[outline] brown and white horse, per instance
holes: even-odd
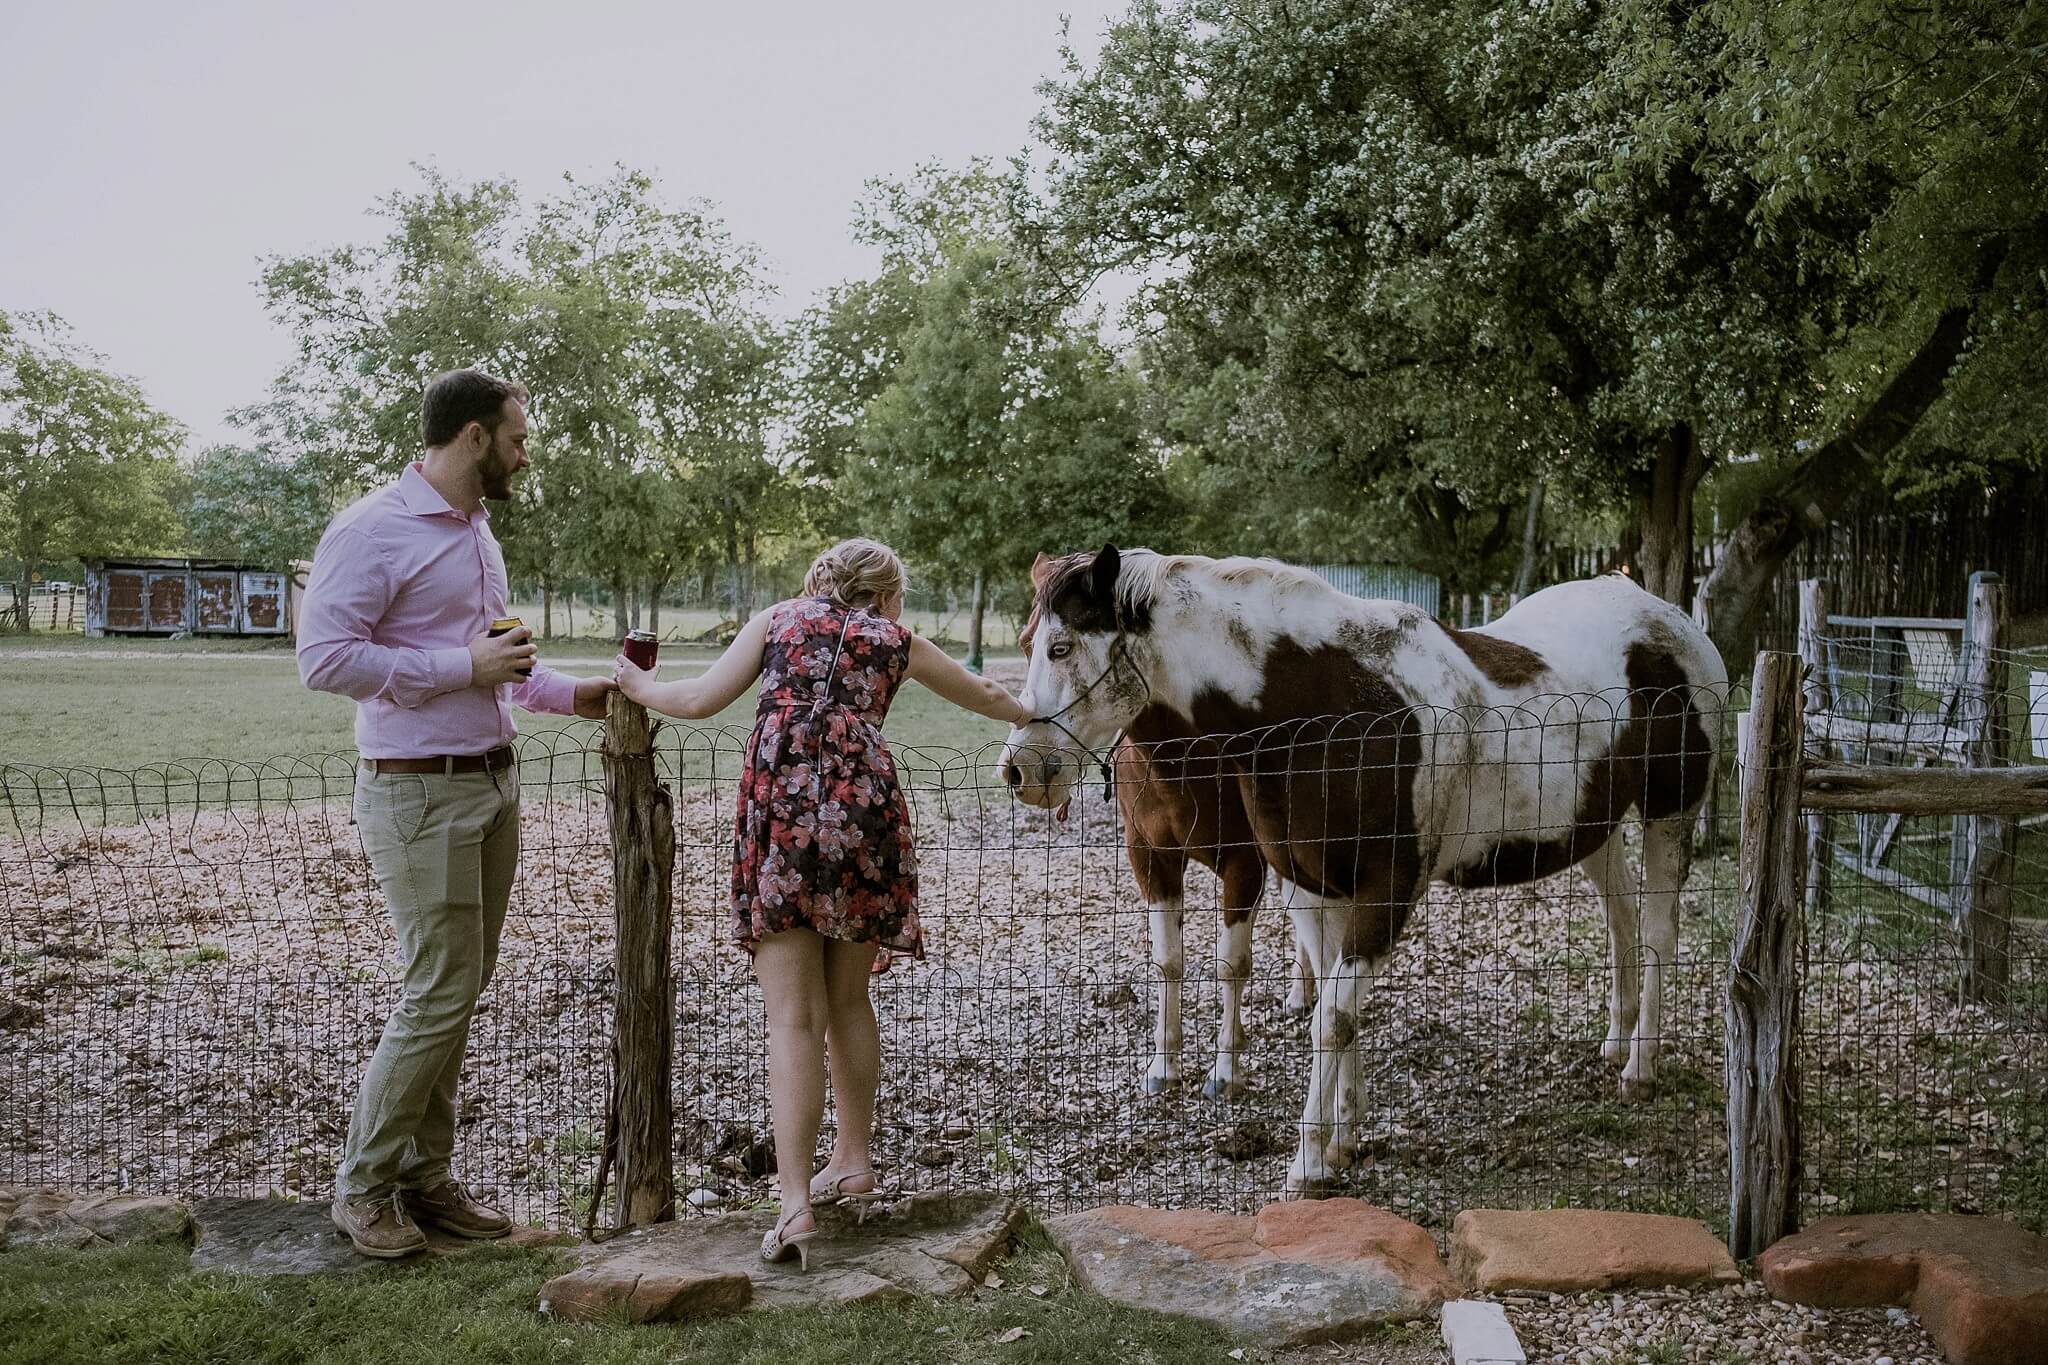
[[[1150,956],[1161,981],[1154,1016],[1154,1041],[1142,1082],[1147,1093],[1159,1094],[1180,1084],[1183,1041],[1181,989],[1185,974],[1183,922],[1187,868],[1194,861],[1214,872],[1219,880],[1221,920],[1216,939],[1215,972],[1222,995],[1216,1058],[1205,1079],[1203,1095],[1217,1099],[1242,1091],[1243,994],[1251,973],[1253,920],[1264,889],[1266,867],[1219,739],[1198,735],[1189,721],[1164,707],[1142,709],[1116,743],[1110,764],[1129,866],[1148,909]],[[1313,966],[1299,944],[1287,1002],[1289,1013],[1305,1013],[1313,998]],[[1059,562],[1041,554],[1032,569],[1034,587],[1041,590]],[[1035,604],[1018,642],[1029,656],[1040,618]]]
[[[1619,576],[1558,585],[1533,595],[1483,630],[1455,631],[1408,604],[1348,598],[1311,573],[1270,561],[1173,556],[1111,548],[1041,564],[1024,698],[1040,718],[1010,733],[998,770],[1026,803],[1055,808],[1069,799],[1091,760],[1127,731],[1202,737],[1238,795],[1252,844],[1277,875],[1298,943],[1316,969],[1312,1071],[1289,1189],[1313,1189],[1350,1160],[1361,1078],[1356,1036],[1363,994],[1432,879],[1467,888],[1519,884],[1581,864],[1604,901],[1613,963],[1605,1057],[1621,1062],[1624,1097],[1650,1093],[1662,1023],[1663,968],[1675,959],[1678,892],[1689,869],[1688,822],[1709,787],[1728,682],[1716,650],[1686,615]],[[1631,885],[1616,827],[1633,808],[1643,818],[1642,884]]]

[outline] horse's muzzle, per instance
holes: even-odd
[[[1025,804],[1046,807],[1057,806],[1066,794],[1061,788],[1072,784],[1062,782],[1072,767],[1063,753],[1026,744],[1008,747],[998,766],[998,774],[1003,783]]]

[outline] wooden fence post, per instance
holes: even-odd
[[[1793,1229],[1799,1153],[1798,1054],[1804,926],[1799,880],[1804,853],[1801,823],[1802,709],[1799,657],[1778,651],[1759,655],[1755,668],[1747,748],[1742,757],[1740,871],[1726,1010],[1726,1083],[1731,1185],[1728,1247],[1737,1259],[1751,1258]]]
[[[621,1228],[675,1218],[672,1075],[675,993],[671,946],[674,826],[672,794],[658,780],[653,752],[653,730],[644,707],[615,692],[609,698],[603,757],[613,860],[616,925],[612,1108],[607,1120],[606,1153],[617,1168],[615,1225]],[[590,1219],[602,1192],[602,1164]]]
[[[1809,716],[1834,710],[1826,649],[1831,584],[1825,579],[1807,579],[1799,583],[1798,649],[1804,668],[1804,713]],[[1833,854],[1829,836],[1829,816],[1821,812],[1807,812],[1804,817],[1806,829],[1805,908],[1810,915],[1825,911],[1831,903]]]
[[[1964,852],[1962,881],[1954,897],[1956,924],[1962,961],[1960,987],[1964,1000],[1996,1003],[2004,998],[2008,977],[2016,825],[2010,816],[1978,815],[1963,820]],[[2007,760],[2009,733],[2007,709],[2008,663],[2004,652],[2008,611],[2004,585],[1997,574],[1982,572],[1972,575],[1964,647],[1964,671],[1959,722],[1973,733],[1966,747],[1966,767],[1999,767]]]

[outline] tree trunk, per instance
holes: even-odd
[[[543,578],[541,582],[543,617],[541,636],[542,640],[551,640],[554,634],[553,627],[553,591],[550,579]]]
[[[646,591],[647,605],[647,629],[658,636],[660,632],[659,615],[662,594],[668,581],[668,575],[648,579]]]
[[[1637,581],[1649,592],[1673,604],[1689,607],[1692,600],[1690,579],[1694,493],[1705,472],[1705,459],[1692,426],[1680,422],[1663,438],[1651,466],[1633,476]]]
[[[756,596],[757,554],[757,541],[753,533],[749,532],[744,541],[744,570],[742,575],[743,595],[742,610],[738,619],[743,623],[752,616]]]
[[[614,635],[622,636],[627,627],[629,606],[626,585],[621,579],[616,578],[611,581],[612,597],[612,604],[616,621]]]
[[[730,592],[730,599],[735,620],[743,624],[748,614],[743,611],[744,604],[740,578],[741,573],[737,526],[729,510],[724,522],[725,561]]]
[[[1760,607],[1778,569],[1804,539],[1830,523],[1857,492],[1875,482],[1878,462],[1900,443],[1943,394],[1948,374],[1962,354],[1969,336],[1974,299],[1944,310],[1920,348],[1849,427],[1795,465],[1781,484],[1734,529],[1701,591],[1709,600],[1714,640],[1732,674],[1746,666],[1752,652]],[[1979,260],[1977,292],[1988,288],[2004,256],[2003,242],[1985,248]]]
[[[969,642],[967,666],[971,672],[980,673],[984,668],[983,645],[983,629],[987,598],[986,593],[986,570],[977,567],[973,580]]]
[[[1540,474],[1532,481],[1526,508],[1521,561],[1512,590],[1515,599],[1526,596],[1533,590],[1539,551],[1541,517],[1546,491],[1546,481]]]

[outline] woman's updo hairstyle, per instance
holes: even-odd
[[[806,596],[825,597],[844,609],[872,607],[905,589],[906,578],[904,567],[896,553],[887,546],[866,538],[852,538],[841,542],[820,554],[811,565],[803,582]]]

